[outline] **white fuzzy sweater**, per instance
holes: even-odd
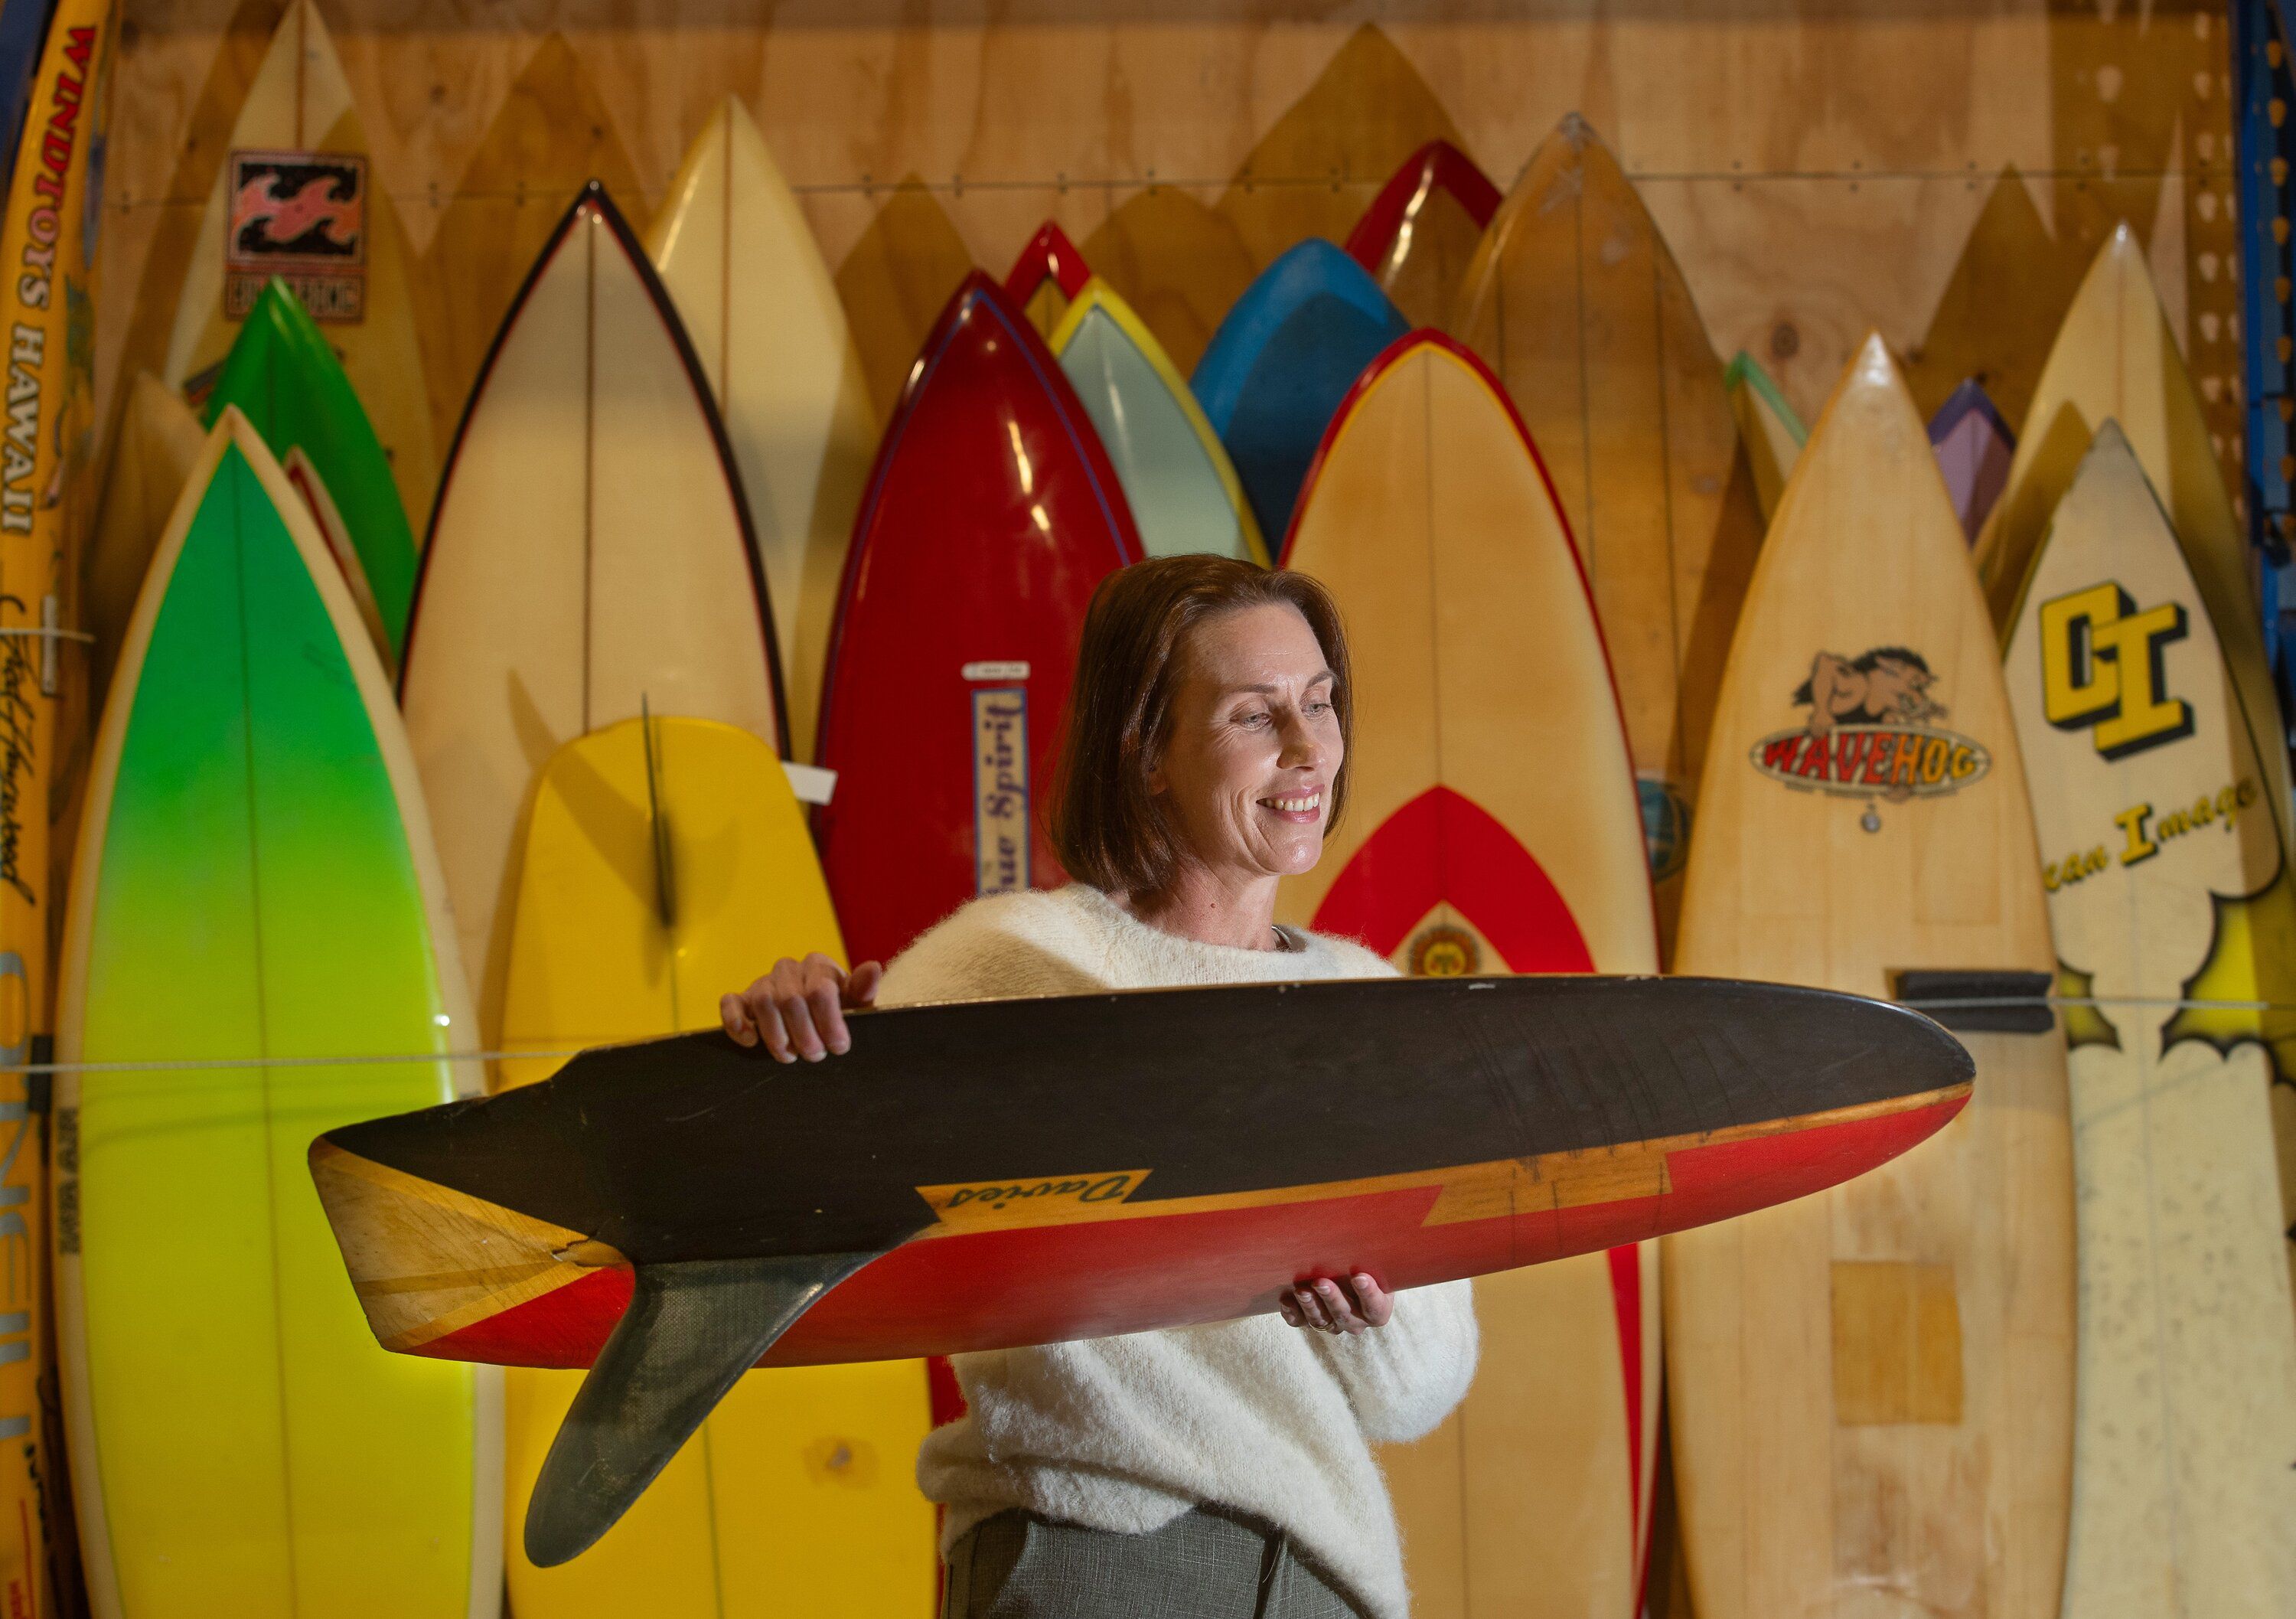
[[[1214,1325],[955,1357],[954,1365],[971,1413],[930,1436],[918,1459],[919,1486],[946,1508],[944,1550],[981,1520],[1012,1508],[1103,1530],[1137,1533],[1160,1527],[1200,1502],[1229,1507],[1288,1531],[1300,1552],[1378,1619],[1406,1619],[1408,1599],[1393,1511],[1369,1444],[1414,1440],[1432,1429],[1465,1393],[1475,1368],[1478,1337],[1467,1282],[1404,1292],[1387,1327],[1344,1338],[1292,1327],[1273,1314]],[[1289,949],[1257,951],[1186,941],[1137,921],[1095,888],[1073,886],[979,899],[926,933],[887,969],[878,1004],[1075,994],[1113,989],[1393,976],[1390,964],[1349,941],[1284,929]]]

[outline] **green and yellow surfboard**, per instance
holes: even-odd
[[[101,1619],[484,1619],[499,1607],[501,1475],[498,1373],[387,1355],[371,1339],[304,1165],[310,1140],[332,1125],[442,1102],[478,1085],[476,1068],[447,1060],[472,1024],[421,790],[383,674],[333,563],[277,464],[243,415],[226,408],[179,502],[130,622],[96,744],[66,925],[58,1040],[64,1061],[100,1066],[61,1076],[55,1197],[59,1315],[73,1481],[92,1605]]]

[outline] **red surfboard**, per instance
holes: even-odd
[[[1025,311],[1039,332],[1047,335],[1057,325],[1068,304],[1077,298],[1091,277],[1091,269],[1076,245],[1055,220],[1047,218],[1017,257],[1004,280],[1004,290],[1013,306]]]
[[[1372,275],[1414,326],[1443,326],[1448,323],[1452,302],[1481,235],[1503,199],[1497,187],[1470,158],[1447,141],[1429,141],[1403,163],[1374,198],[1347,238],[1345,251]]]
[[[1368,368],[1325,434],[1286,539],[1285,563],[1322,579],[1337,595],[1349,627],[1357,701],[1350,805],[1316,874],[1287,883],[1279,914],[1361,939],[1411,974],[1656,972],[1656,925],[1630,757],[1604,646],[1568,526],[1539,456],[1497,381],[1471,352],[1439,333],[1421,330],[1392,345]],[[1654,1247],[1645,1244],[1480,1281],[1485,1370],[1460,1411],[1424,1442],[1388,1454],[1415,1590],[1431,1611],[1481,1612],[1466,1592],[1504,1593],[1504,1611],[1543,1619],[1633,1619],[1646,1548],[1660,1361]]]
[[[852,960],[889,959],[926,928],[978,893],[1058,884],[1066,880],[1037,827],[1035,801],[1054,760],[1085,609],[1099,579],[1141,554],[1119,482],[1079,401],[1037,333],[990,278],[976,271],[958,289],[929,336],[888,428],[856,523],[828,658],[816,761],[839,774],[832,801],[816,813],[824,867]]]

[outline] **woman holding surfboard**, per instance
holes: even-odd
[[[1477,1339],[1469,1287],[1461,1282],[1392,1295],[1362,1273],[1303,1279],[1273,1317],[957,1358],[970,1414],[929,1438],[917,1469],[925,1494],[946,1505],[947,1619],[1112,1619],[1149,1610],[1182,1619],[1248,1612],[1271,1619],[1405,1619],[1408,1604],[1393,1512],[1369,1446],[1419,1438],[1458,1403],[1473,1374]],[[788,960],[721,1005],[728,1033],[788,1063],[849,1050],[845,1010],[875,1004],[1074,994],[1116,989],[1394,975],[1392,966],[1351,941],[1274,924],[1278,880],[1312,868],[1345,801],[1350,695],[1346,644],[1332,598],[1309,578],[1207,555],[1148,560],[1110,575],[1095,593],[1085,624],[1049,836],[1075,883],[978,899],[923,935],[889,966]],[[1204,1217],[1250,1220],[1241,1208]]]

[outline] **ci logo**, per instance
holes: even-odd
[[[2093,727],[2093,742],[2103,757],[2112,761],[2189,736],[2195,723],[2191,704],[2166,695],[2162,649],[2187,635],[2188,619],[2183,604],[2171,601],[2138,612],[2133,599],[2115,582],[2106,582],[2045,602],[2039,611],[2045,715],[2052,725],[2066,730]]]

